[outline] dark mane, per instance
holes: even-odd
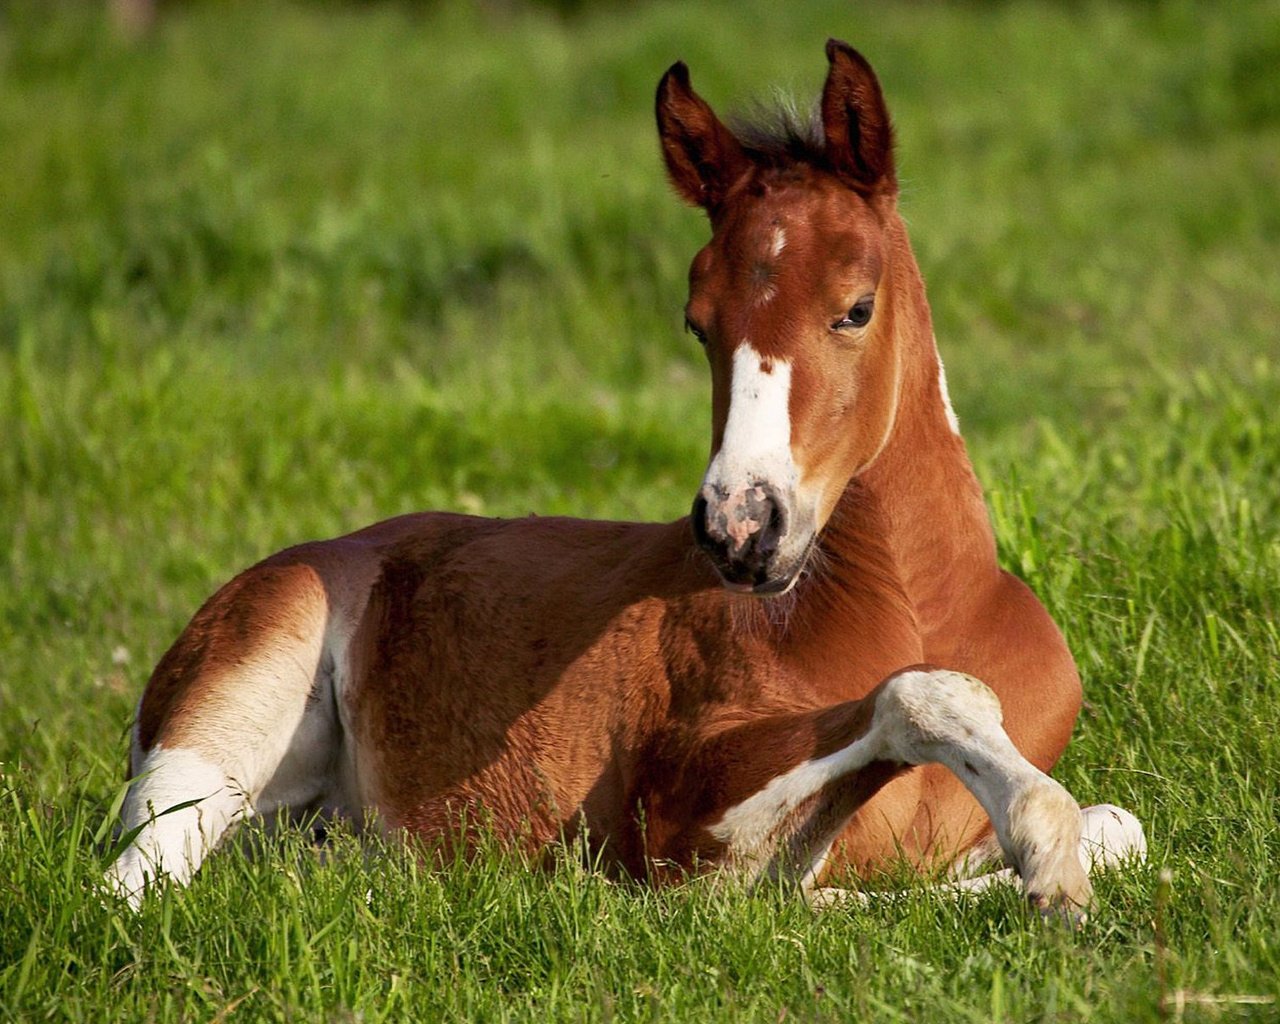
[[[791,162],[800,162],[824,168],[828,165],[825,136],[817,103],[803,112],[788,97],[778,97],[771,103],[759,103],[729,118],[729,127],[750,155],[759,162],[769,165],[779,165]]]

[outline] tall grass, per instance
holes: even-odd
[[[0,7],[0,929],[0,1008],[10,1019],[1031,1020],[1278,1019],[1280,720],[1280,349],[1275,342],[1280,279],[1280,8],[1272,1],[1231,5],[784,5],[752,3],[606,5],[568,17],[512,5],[166,5],[155,37],[132,48],[112,39],[94,7],[16,2]],[[298,831],[214,857],[189,890],[159,895],[135,918],[97,896],[108,811],[122,781],[128,719],[149,669],[204,597],[227,576],[279,547],[420,507],[666,519],[685,511],[707,450],[708,388],[697,347],[679,332],[686,266],[707,228],[666,191],[651,126],[652,87],[668,63],[684,57],[700,90],[721,107],[782,85],[807,98],[818,90],[826,35],[852,40],[879,68],[898,126],[904,198],[963,427],[989,494],[1003,564],[1030,581],[1067,632],[1085,678],[1087,707],[1058,775],[1084,802],[1116,801],[1138,812],[1152,841],[1151,865],[1102,880],[1100,911],[1079,935],[1040,927],[1005,893],[954,906],[918,892],[898,903],[816,917],[781,894],[746,895],[709,879],[663,893],[603,881],[573,861],[538,872],[502,853],[429,872],[401,848],[340,837],[320,856]],[[1156,870],[1173,874],[1158,909]]]

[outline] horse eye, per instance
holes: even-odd
[[[874,297],[870,296],[858,300],[850,310],[845,318],[833,325],[833,329],[858,328],[866,326],[871,319],[874,307]]]
[[[707,342],[707,336],[705,331],[694,323],[686,316],[684,324],[685,330],[696,338],[700,344],[705,345]]]

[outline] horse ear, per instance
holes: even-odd
[[[895,194],[897,188],[893,155],[892,125],[879,83],[870,65],[862,55],[842,41],[829,39],[825,47],[830,66],[821,101],[821,111],[828,158],[836,171],[856,190],[868,196]]]
[[[689,202],[712,212],[723,202],[729,190],[749,167],[749,159],[737,139],[720,121],[707,103],[692,90],[687,65],[678,61],[665,74],[659,83],[656,99],[656,114],[659,136],[669,177],[677,191]]]

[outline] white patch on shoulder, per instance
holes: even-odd
[[[769,251],[772,258],[778,258],[785,248],[787,241],[785,230],[780,226],[775,228],[771,238]]]
[[[953,408],[949,393],[947,379],[944,365],[940,355],[938,355],[938,383],[944,407],[944,411],[949,425],[954,434],[960,435],[960,426],[958,418]]]
[[[734,352],[729,408],[720,448],[708,468],[704,483],[730,493],[765,479],[780,488],[794,485],[799,475],[792,456],[790,414],[791,366],[789,360],[763,357],[745,340]]]

